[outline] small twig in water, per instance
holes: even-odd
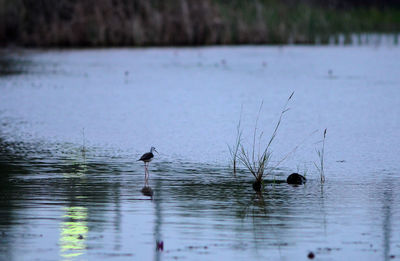
[[[84,153],[86,152],[85,139],[85,130],[86,129],[82,128],[82,147],[81,151]]]

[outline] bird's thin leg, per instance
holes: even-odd
[[[146,162],[144,162],[145,178],[145,181],[147,181],[147,169]]]
[[[149,176],[148,167],[148,163],[145,163],[145,176],[146,182],[148,180]]]
[[[146,164],[145,173],[145,187],[148,186],[148,171],[147,166]]]

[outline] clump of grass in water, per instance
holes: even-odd
[[[240,117],[236,130],[236,138],[235,143],[232,147],[228,145],[229,151],[230,152],[233,169],[233,173],[234,175],[236,174],[237,166],[238,154],[241,142],[242,135],[241,124],[241,120],[242,116],[243,106],[241,108],[241,112]]]
[[[272,151],[271,153],[270,147],[276,136],[282,120],[284,115],[288,110],[287,106],[289,102],[294,94],[293,91],[287,100],[281,112],[277,123],[267,145],[261,153],[261,140],[263,135],[263,131],[258,137],[258,150],[256,153],[256,139],[258,132],[258,122],[262,107],[263,103],[261,103],[259,111],[257,117],[253,134],[253,141],[251,151],[246,150],[244,146],[240,142],[240,152],[238,156],[239,161],[247,168],[256,179],[253,185],[254,190],[260,191],[262,187],[263,178],[270,162]]]
[[[326,136],[327,130],[326,128],[324,131],[322,143],[322,147],[321,150],[316,150],[317,154],[319,158],[319,164],[318,164],[314,162],[315,167],[316,167],[320,174],[320,179],[321,183],[323,183],[325,182],[324,167],[324,149]]]

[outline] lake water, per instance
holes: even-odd
[[[400,48],[395,46],[255,47],[236,47],[67,50],[4,50],[0,70],[0,260],[308,260],[307,255],[313,251],[317,260],[388,260],[400,258]],[[286,100],[295,91],[271,148],[272,156],[271,166],[280,166],[267,174],[263,194],[256,194],[252,188],[253,176],[241,166],[236,176],[232,175],[228,145],[233,145],[236,137],[236,127],[240,118],[243,131],[243,146],[251,147],[257,114],[262,102],[257,131],[262,134],[261,147],[268,142]],[[145,184],[143,163],[136,160],[153,145],[158,152],[149,167],[152,196],[141,191]],[[324,157],[326,182],[321,185],[319,173],[314,165],[319,160],[316,150],[320,150],[324,128],[327,132]],[[305,186],[292,186],[285,183],[286,177],[293,172],[305,173],[308,180]],[[157,242],[163,242],[163,249],[157,249]]]

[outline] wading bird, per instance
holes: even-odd
[[[148,152],[142,155],[140,159],[137,161],[142,161],[144,162],[145,172],[145,180],[147,180],[149,176],[148,167],[148,166],[150,162],[154,157],[153,151],[158,153],[154,147],[151,147],[150,152]]]

